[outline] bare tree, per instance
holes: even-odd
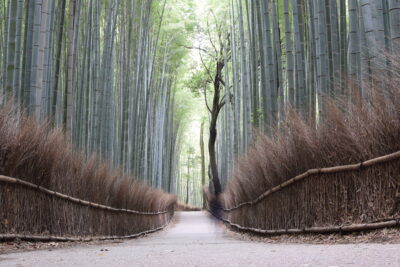
[[[218,170],[216,150],[217,132],[217,124],[219,115],[222,108],[225,104],[225,99],[228,94],[230,98],[229,88],[225,88],[225,83],[223,79],[223,72],[225,65],[227,53],[226,52],[230,47],[229,43],[225,48],[224,36],[229,41],[229,34],[224,34],[222,25],[216,24],[216,33],[217,39],[213,38],[209,24],[207,31],[208,40],[211,46],[210,51],[204,48],[198,47],[199,52],[203,66],[206,72],[205,84],[212,84],[213,97],[211,106],[209,105],[207,97],[207,85],[204,86],[204,92],[205,102],[210,115],[209,137],[208,144],[209,155],[211,174],[211,179],[215,195],[217,196],[221,193],[222,188]],[[204,52],[208,58],[208,63],[204,60],[203,56]]]

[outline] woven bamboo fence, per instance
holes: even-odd
[[[400,151],[391,154],[373,159],[357,164],[310,170],[287,181],[265,192],[253,200],[241,203],[231,207],[226,207],[223,202],[216,207],[211,208],[216,216],[233,227],[242,230],[266,234],[298,233],[311,232],[321,233],[347,231],[368,230],[386,227],[398,226],[400,222]]]
[[[174,202],[166,210],[156,211],[139,211],[115,208],[75,198],[41,187],[19,179],[4,176],[0,176],[0,240],[13,239],[17,238],[31,240],[56,240],[61,241],[107,239],[130,238],[156,231],[165,227],[173,216],[174,210]]]

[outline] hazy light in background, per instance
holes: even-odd
[[[200,136],[201,122],[205,120],[204,131],[205,155],[207,162],[208,122],[208,112],[204,101],[204,97],[201,92],[197,97],[191,92],[189,88],[183,88],[186,92],[184,94],[191,107],[187,114],[187,120],[184,126],[181,138],[181,150],[179,163],[180,173],[182,174],[180,182],[185,184],[185,180],[183,177],[187,172],[188,151],[193,149],[194,157],[200,157]],[[185,59],[189,70],[184,75],[188,77],[203,67],[202,65],[199,48],[207,49],[209,45],[207,38],[202,31],[199,31],[194,33],[191,39],[191,44],[188,45],[194,49],[191,49]],[[208,0],[193,0],[195,15],[200,27],[204,27],[205,17],[209,15],[210,4]],[[200,161],[196,166],[192,166],[192,172],[191,181],[196,181],[196,185],[200,183]],[[184,194],[179,196],[181,201],[185,201],[185,192],[181,192]],[[196,191],[201,192],[201,187],[196,187]],[[203,51],[201,51],[203,58],[207,57]],[[179,77],[184,80],[186,77]]]
[[[185,138],[188,145],[192,145],[197,153],[200,153],[199,144],[198,146],[199,141],[201,122],[204,118],[207,113],[203,111],[206,109],[204,99],[201,95],[198,100],[198,105],[196,105],[196,110],[192,111],[191,117],[192,119],[190,123],[186,126],[185,133]],[[194,0],[196,7],[196,14],[198,17],[207,16],[207,10],[209,7],[209,0]],[[200,54],[200,50],[196,49],[192,49],[190,53],[190,59],[193,64],[193,69],[201,69],[202,67],[201,59]],[[198,48],[204,46],[205,35],[199,32],[194,36],[192,45],[194,48]],[[204,130],[207,135],[207,126]],[[205,52],[201,51],[203,57],[204,59],[204,53]]]
[[[194,1],[196,5],[196,11],[198,15],[201,15],[205,13],[208,6],[208,0],[194,0]]]

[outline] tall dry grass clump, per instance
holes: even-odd
[[[374,158],[392,153],[400,150],[400,75],[398,71],[400,67],[399,60],[391,57],[392,68],[369,78],[368,87],[364,91],[369,93],[363,96],[353,95],[351,103],[348,99],[325,100],[325,114],[316,126],[309,123],[293,110],[288,111],[286,118],[270,135],[260,134],[247,154],[239,159],[233,177],[229,181],[221,197],[222,206],[226,208],[234,207],[244,202],[251,201],[270,189],[290,179],[311,169],[358,163]],[[266,214],[271,214],[265,209],[269,200],[265,200],[249,214],[244,210],[250,207],[244,207],[233,216],[238,221],[249,224],[249,220],[253,220],[252,227],[263,224]],[[394,192],[400,189],[399,175],[396,171],[390,172],[386,170],[373,174],[381,179],[393,180]],[[352,184],[351,188],[339,189],[331,189],[343,193],[344,198],[351,198],[356,194],[353,189],[358,193],[361,187],[357,188]],[[282,223],[279,227],[292,227],[296,225],[300,227],[313,225],[313,220],[301,223]],[[307,201],[307,193],[320,190],[316,184],[307,189],[302,188],[305,195],[303,201]],[[286,221],[295,220],[289,218],[299,204],[293,203],[293,207],[288,212]],[[320,196],[320,198],[328,203],[330,195]],[[275,207],[277,215],[283,202]],[[380,194],[371,188],[369,194]],[[359,174],[349,173],[347,177],[353,176]],[[292,196],[296,189],[293,184]],[[250,218],[245,222],[244,215]],[[344,205],[342,202],[334,205]],[[306,212],[313,213],[308,208]],[[398,160],[395,165],[399,165]],[[334,186],[340,187],[340,184]]]
[[[52,129],[45,123],[40,124],[33,119],[16,113],[10,104],[0,110],[0,175],[13,177],[80,199],[116,208],[134,210],[146,212],[173,211],[173,207],[176,201],[176,197],[150,187],[116,169],[112,169],[93,154],[88,160],[83,153],[73,148],[65,139],[61,131]],[[60,226],[61,223],[66,224],[75,222],[65,219],[69,216],[88,213],[87,208],[76,213],[73,208],[64,209],[63,219],[49,217],[54,217],[57,206],[70,205],[64,201],[55,205],[58,200],[47,199],[50,204],[42,203],[44,207],[36,206],[37,210],[28,210],[22,206],[26,204],[40,202],[44,197],[36,192],[25,193],[21,188],[14,190],[12,186],[7,186],[0,183],[0,221],[1,227],[0,233],[15,232],[32,232],[27,225],[33,224],[34,232],[39,235],[42,231],[59,234],[99,234],[104,235],[129,234],[158,225],[165,223],[166,216],[140,216],[132,217],[119,229],[113,228],[111,224],[119,225],[117,220],[122,220],[124,216],[120,214],[114,214],[109,216],[107,212],[100,212],[101,216],[96,216],[96,211],[92,210],[93,215],[87,223],[98,224],[103,222],[98,218],[106,218],[104,223],[109,225],[104,227],[92,225],[84,226],[83,222],[73,230],[74,226]],[[23,212],[31,212],[34,218],[36,213],[46,213],[48,218],[39,219],[24,217]],[[21,222],[22,217],[29,221]],[[15,190],[19,191],[21,195],[15,194]],[[12,212],[20,214],[13,217]],[[97,232],[93,230],[98,228]]]

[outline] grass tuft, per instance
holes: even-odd
[[[397,71],[400,67],[400,61],[393,56],[388,56],[393,68],[383,73],[382,72],[370,77],[363,95],[354,94],[350,102],[347,97],[325,100],[326,113],[315,126],[303,120],[295,110],[289,109],[285,121],[281,122],[279,128],[274,130],[271,135],[259,134],[249,152],[238,160],[236,169],[232,177],[227,184],[221,197],[224,207],[231,207],[254,199],[267,190],[310,169],[336,166],[356,163],[395,152],[400,150],[400,75]]]

